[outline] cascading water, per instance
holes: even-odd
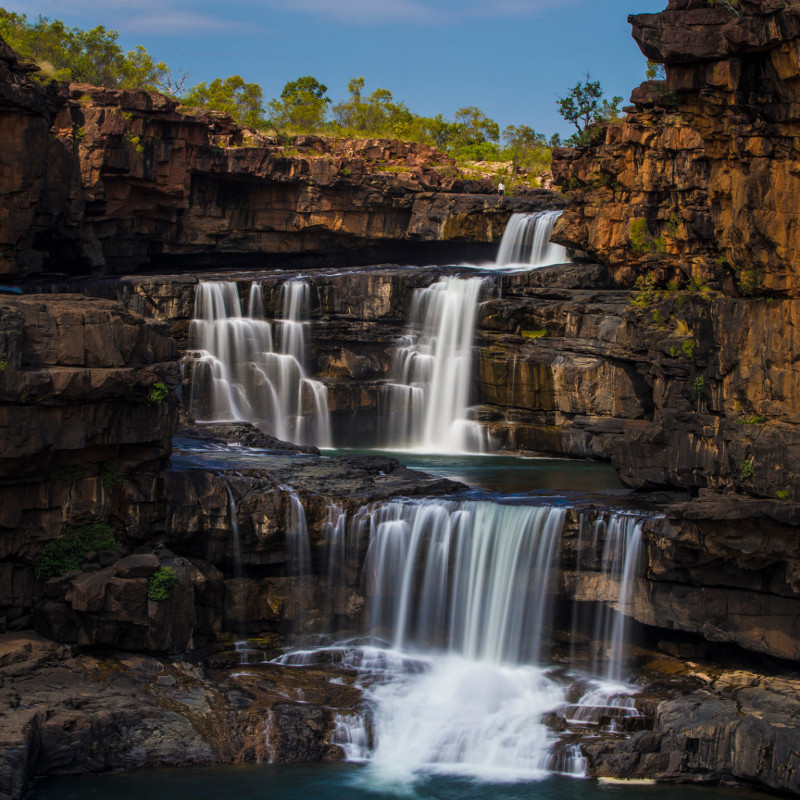
[[[421,770],[504,780],[541,778],[554,771],[582,775],[586,764],[578,748],[568,739],[561,740],[541,722],[545,714],[555,710],[579,728],[638,714],[624,685],[608,683],[611,675],[621,675],[621,659],[613,656],[623,646],[624,624],[618,620],[628,604],[627,588],[604,622],[615,666],[605,666],[596,677],[580,678],[588,688],[578,703],[568,705],[566,687],[547,669],[548,645],[554,614],[552,604],[559,582],[558,552],[567,510],[563,507],[508,505],[494,502],[429,499],[421,501],[399,501],[363,508],[348,521],[339,507],[329,506],[326,527],[329,578],[334,592],[338,581],[363,585],[368,607],[370,638],[340,643],[321,651],[296,651],[277,659],[285,665],[310,665],[321,659],[356,672],[368,705],[364,712],[338,715],[331,742],[341,745],[350,759],[368,761],[383,779],[405,781]],[[622,587],[632,586],[642,517],[610,513],[598,515],[603,525],[584,523],[581,548],[600,550],[602,567]],[[361,577],[353,573],[353,565],[366,549]]]
[[[501,241],[496,261],[497,266],[518,265],[525,265],[532,268],[566,263],[570,261],[566,250],[563,246],[551,243],[550,239],[557,220],[562,214],[561,210],[530,213],[516,213],[511,216]]]
[[[627,630],[634,600],[635,580],[641,547],[642,527],[646,516],[618,513],[614,514],[598,514],[593,521],[582,515],[576,557],[576,571],[591,570],[599,573],[599,584],[604,592],[614,595],[614,601],[593,605],[590,623],[595,649],[591,669],[594,678],[579,701],[567,709],[566,716],[573,722],[595,725],[604,717],[614,720],[639,715],[624,679],[625,656],[628,643]],[[573,612],[573,630],[580,625],[577,603]]]
[[[243,315],[236,284],[232,282],[212,282],[200,281],[195,291],[195,316],[190,326],[189,348],[192,367],[190,413],[200,422],[248,421],[280,439],[326,447],[332,444],[326,388],[323,384],[308,377],[304,369],[305,347],[305,331],[308,326],[310,289],[304,281],[289,281],[281,289],[281,316],[274,321],[281,348],[274,348],[272,324],[265,319],[261,286],[254,282],[250,288],[247,317]]]
[[[473,344],[477,309],[484,282],[482,278],[444,278],[430,287],[416,290],[413,299],[408,330],[399,343],[395,354],[392,371],[393,377],[387,387],[389,403],[387,446],[392,448],[417,449],[429,452],[485,452],[489,447],[480,425],[467,419],[473,361]]]

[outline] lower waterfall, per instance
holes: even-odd
[[[578,684],[588,687],[578,702],[570,701],[566,677],[549,662],[561,568],[559,552],[568,510],[564,506],[514,505],[488,501],[430,499],[396,501],[363,508],[347,520],[339,507],[329,506],[326,527],[329,576],[362,586],[369,618],[366,638],[347,640],[322,649],[293,651],[279,658],[278,663],[301,666],[329,662],[355,671],[367,702],[361,713],[337,714],[332,742],[341,746],[349,759],[369,763],[381,781],[405,783],[421,771],[504,781],[540,779],[554,772],[582,775],[586,765],[576,746],[543,723],[549,712],[561,713],[571,724],[595,726],[601,717],[637,716],[625,684],[609,684],[608,666],[598,663],[594,675],[586,674]],[[602,551],[609,570],[628,587],[633,581],[642,517],[608,512],[601,524],[583,524]],[[612,636],[611,650],[623,647],[625,601],[621,598],[602,620]],[[365,551],[359,575],[354,578],[354,566]],[[617,658],[614,675],[622,676],[621,658]]]
[[[531,213],[514,213],[510,218],[500,244],[496,261],[497,266],[524,265],[533,268],[566,263],[570,261],[565,247],[549,242],[556,223],[563,212],[556,210]]]

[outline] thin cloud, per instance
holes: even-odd
[[[411,0],[383,0],[377,5],[374,0],[348,0],[344,3],[339,0],[294,0],[290,6],[275,2],[269,3],[274,7],[279,7],[281,11],[290,12],[310,13],[338,21],[361,25],[377,25],[400,22],[434,23],[440,21],[441,13],[422,2]]]
[[[547,10],[574,4],[583,0],[496,0],[490,4],[482,0],[383,0],[379,5],[372,0],[294,0],[289,7],[279,0],[268,0],[272,7],[288,13],[312,14],[336,21],[365,26],[399,23],[453,24],[466,18],[526,18]]]
[[[208,15],[179,11],[162,13],[157,12],[149,13],[141,13],[134,17],[120,18],[114,23],[122,32],[155,35],[173,36],[177,34],[201,34],[214,31],[221,32],[247,32],[251,33],[264,32],[263,28],[250,22],[239,21]]]

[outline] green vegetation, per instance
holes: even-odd
[[[5,352],[0,355],[0,372],[7,370],[9,362],[8,358],[8,354]]]
[[[765,424],[767,420],[766,417],[754,413],[749,415],[740,417],[736,420],[737,424],[748,425],[758,425]]]
[[[257,83],[247,83],[240,75],[233,75],[223,80],[218,78],[207,84],[203,82],[197,84],[182,100],[183,105],[204,107],[226,113],[242,124],[252,127],[263,127],[263,91]]]
[[[653,251],[663,253],[665,249],[664,236],[654,237],[650,234],[647,220],[643,217],[632,220],[630,225],[628,238],[632,249],[640,255],[644,255]]]
[[[174,585],[177,581],[177,573],[172,567],[161,567],[158,571],[148,578],[148,585],[147,594],[149,600],[158,601],[170,599]]]
[[[124,485],[126,480],[121,471],[119,465],[115,462],[105,462],[100,466],[99,475],[102,485],[109,490],[115,487]]]
[[[629,301],[629,305],[634,308],[647,309],[658,299],[658,292],[655,285],[655,277],[651,274],[641,276],[637,277],[634,285],[636,290],[632,295]]]
[[[741,481],[745,481],[751,478],[755,475],[754,459],[751,457],[748,459],[743,459],[739,465],[739,476]]]
[[[541,330],[537,330],[522,330],[520,335],[524,338],[531,339],[536,339],[543,338],[547,336],[547,331],[543,329]]]
[[[26,60],[31,61],[41,68],[40,80],[68,80],[113,88],[142,88],[170,92],[174,87],[172,76],[165,62],[156,62],[141,45],[126,53],[118,44],[119,34],[100,25],[88,31],[67,27],[62,21],[41,16],[30,22],[25,14],[17,14],[0,8],[0,36]]]
[[[788,501],[790,496],[788,490],[777,490],[775,494],[777,499],[784,501]]]
[[[335,105],[328,95],[328,87],[309,74],[287,83],[279,98],[267,101],[261,86],[237,74],[184,88],[188,75],[181,73],[176,78],[164,62],[156,62],[143,46],[126,52],[118,45],[118,32],[99,26],[88,31],[66,26],[62,21],[43,17],[32,19],[0,8],[0,34],[23,58],[39,65],[38,80],[71,80],[114,88],[139,88],[161,91],[180,100],[185,107],[201,107],[230,114],[238,123],[286,137],[296,134],[313,133],[357,137],[392,137],[434,145],[460,161],[512,162],[514,172],[524,168],[538,174],[549,167],[552,148],[561,142],[557,135],[548,139],[528,125],[511,125],[501,132],[498,124],[474,105],[457,109],[452,120],[440,114],[427,118],[414,113],[387,89],[379,87],[367,94],[363,77],[352,78],[347,85],[347,98]],[[138,153],[142,151],[142,139],[131,134],[128,138]],[[71,138],[78,143],[83,135],[77,126]],[[604,101],[597,107],[616,111],[614,104]],[[88,94],[78,99],[84,107],[92,101]],[[595,85],[591,81],[585,91],[591,94]],[[592,112],[592,119],[599,119],[601,114]]]
[[[168,388],[165,383],[161,381],[156,381],[150,388],[148,395],[148,400],[157,405],[161,405],[165,399],[166,400],[170,393]]]
[[[694,379],[693,383],[693,387],[696,398],[699,400],[703,398],[705,390],[704,380],[702,376],[699,376]]]
[[[695,340],[690,338],[683,341],[681,348],[682,352],[692,361],[694,357],[694,351],[696,343]]]
[[[41,554],[34,567],[34,572],[37,580],[45,581],[51,578],[79,568],[87,553],[119,548],[119,543],[114,536],[112,528],[106,523],[101,522],[74,529],[69,529],[60,537],[45,544]]]
[[[592,81],[588,71],[585,76],[585,81],[577,83],[566,96],[557,100],[559,114],[568,122],[576,127],[576,132],[567,140],[567,144],[576,145],[588,144],[591,139],[590,126],[595,123],[619,120],[619,106],[624,98],[617,96],[613,97],[610,101],[604,98],[603,90],[599,81]]]

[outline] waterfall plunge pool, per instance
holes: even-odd
[[[289,765],[245,764],[221,767],[146,770],[124,774],[109,774],[78,778],[53,778],[38,782],[27,800],[140,800],[143,796],[156,800],[338,800],[396,800],[472,800],[490,795],[495,800],[763,800],[767,796],[744,790],[702,788],[689,786],[604,784],[555,776],[533,783],[496,783],[488,787],[467,778],[437,775],[422,776],[412,785],[392,783],[373,768],[345,763]]]

